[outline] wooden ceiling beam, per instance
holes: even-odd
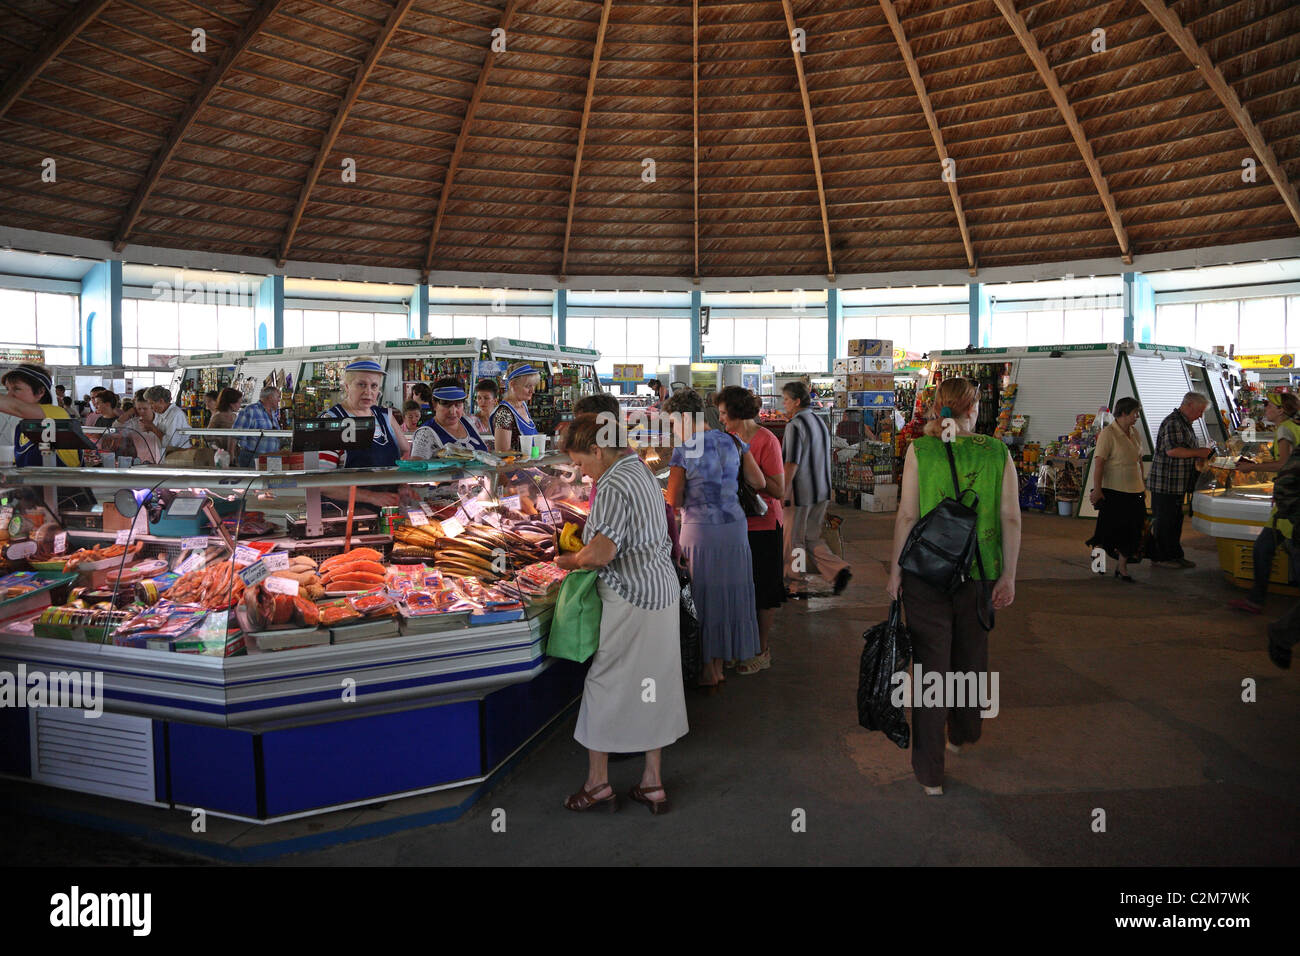
[[[573,169],[563,245],[561,265],[559,270],[561,282],[566,278],[568,253],[582,159],[590,116],[591,103],[607,28],[612,0],[604,0],[592,57],[587,84]]]
[[[787,29],[787,38],[795,66],[807,132],[822,221],[828,279],[834,282],[835,272],[824,183],[813,115],[803,63],[803,55],[793,42],[796,26],[790,0],[781,0]]]
[[[1053,70],[1022,17],[1011,0],[992,0],[1017,38],[1051,96],[1075,143],[1097,191],[1100,201],[1115,234],[1123,262],[1132,265],[1133,256],[1129,240],[1116,204],[1109,190],[1105,176],[1071,105]]]
[[[949,156],[923,80],[892,0],[878,0],[893,33],[924,114],[939,157],[941,169]],[[969,274],[974,277],[978,269],[969,230],[956,184],[956,172],[947,184],[966,255]]]
[[[383,54],[389,42],[413,4],[415,0],[398,0],[366,56],[357,69],[349,89],[343,98],[332,122],[317,151],[315,160],[302,187],[300,195],[281,242],[277,259],[278,267],[283,268],[288,258],[291,247],[312,191],[327,161],[340,132],[370,73]]]
[[[263,0],[208,73],[202,85],[196,92],[176,122],[164,143],[160,148],[127,208],[116,233],[114,248],[119,253],[124,249],[144,205],[159,179],[160,174],[190,130],[200,112],[217,89],[240,53],[251,44],[264,24],[280,5],[283,0]]]
[[[4,116],[38,76],[64,49],[108,4],[111,0],[82,0],[38,46],[14,72],[0,89],[0,117]]]
[[[693,135],[692,160],[693,164],[693,196],[694,278],[697,283],[700,277],[699,220],[699,80],[699,11],[698,0],[692,0],[692,101]]]
[[[446,209],[468,136],[468,131],[482,99],[492,67],[496,64],[497,54],[489,46],[466,108],[445,174],[421,272],[421,283],[427,282]],[[507,0],[498,25],[507,35],[517,7],[517,0]]]
[[[1259,130],[1249,112],[1239,99],[1235,91],[1192,34],[1182,23],[1178,15],[1161,0],[1139,0],[1150,15],[1155,19],[1194,66],[1207,86],[1215,93],[1272,180],[1292,218],[1300,227],[1300,198],[1271,148]]]

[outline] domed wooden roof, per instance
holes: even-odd
[[[532,275],[773,276],[999,266],[1140,254],[1298,235],[1300,226],[1300,7],[1288,0],[398,0],[6,0],[0,44],[0,220],[12,226],[141,245],[331,263]]]

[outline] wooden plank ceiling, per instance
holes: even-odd
[[[129,244],[330,263],[531,275],[725,276],[838,274],[1047,263],[1085,257],[1128,261],[1132,255],[1300,235],[1300,4],[1285,0],[404,0],[4,0],[6,28],[0,35],[0,223]]]

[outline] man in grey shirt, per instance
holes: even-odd
[[[802,583],[804,572],[818,573],[833,585],[834,594],[842,594],[851,576],[850,566],[832,553],[820,537],[831,495],[831,439],[827,425],[810,409],[811,397],[808,386],[798,380],[783,386],[783,399],[788,421],[785,431],[783,445],[786,485],[784,509],[785,578],[790,595],[797,598],[806,596]]]

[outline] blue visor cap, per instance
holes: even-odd
[[[508,375],[507,381],[511,381],[522,376],[534,374],[540,374],[539,370],[529,364],[521,366]]]
[[[455,386],[447,386],[432,390],[433,398],[439,401],[452,403],[465,401],[467,397],[466,391],[462,388]]]
[[[386,375],[385,369],[379,362],[369,359],[364,360],[357,360],[345,366],[344,372],[365,372]]]

